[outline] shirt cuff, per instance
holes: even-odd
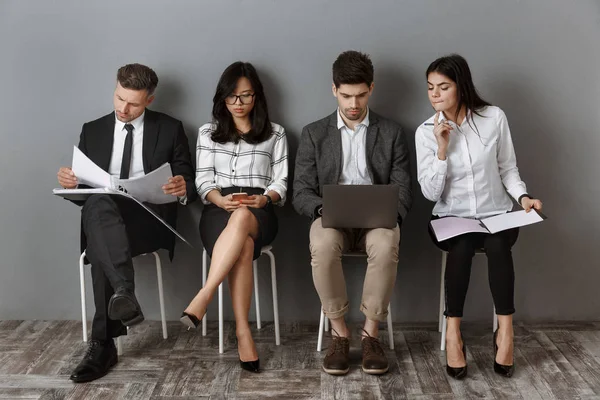
[[[279,187],[271,186],[273,187],[267,187],[264,192],[265,193],[262,194],[267,195],[269,191],[273,191],[277,193],[278,193],[280,199],[276,202],[273,203],[279,206],[283,206],[286,200],[284,193]]]
[[[313,220],[317,220],[316,219],[322,216],[322,205],[319,205],[314,209],[313,214]]]
[[[210,184],[212,185],[208,186],[200,191],[199,190],[199,195],[201,200],[204,205],[208,205],[212,203],[206,199],[207,194],[213,190],[217,189],[220,193],[221,191],[221,187],[215,184]]]
[[[519,203],[520,206],[520,201],[523,196],[526,195],[530,197],[532,197],[527,194],[527,190],[524,184],[517,184],[508,190],[509,194]]]
[[[521,202],[524,197],[528,197],[528,198],[532,199],[533,197],[526,193],[525,193],[518,197],[518,201],[517,199],[519,205],[521,205]]]

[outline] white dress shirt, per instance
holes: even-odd
[[[371,185],[372,181],[369,175],[366,160],[366,137],[369,124],[369,112],[368,108],[364,119],[353,130],[348,127],[341,116],[338,107],[337,118],[337,127],[341,132],[342,152],[343,160],[342,169],[338,183],[342,185],[346,184],[361,185]]]
[[[223,144],[215,142],[210,137],[216,126],[211,122],[200,127],[197,141],[196,156],[197,161],[195,185],[203,204],[211,204],[205,197],[211,190],[235,186],[260,188],[264,189],[264,194],[274,190],[282,198],[277,204],[282,206],[286,198],[288,172],[288,146],[284,128],[278,124],[272,123],[273,134],[269,139],[257,144],[250,144],[240,139],[238,143],[228,142]]]
[[[129,178],[141,177],[145,175],[143,164],[143,143],[144,121],[145,112],[137,118],[129,122],[135,128],[132,132],[133,140]],[[115,114],[115,122],[112,152],[108,171],[110,175],[119,178],[120,174],[124,147],[127,131],[125,128],[126,123],[119,120]],[[187,204],[187,193],[183,196],[177,196],[179,203],[185,205]]]
[[[445,120],[455,129],[450,131],[446,160],[442,161],[437,156],[438,146],[433,131],[434,115],[417,128],[415,140],[418,170],[418,179],[423,193],[426,198],[436,203],[433,210],[433,215],[479,218],[512,211],[513,204],[507,192],[516,200],[526,193],[526,186],[520,177],[516,162],[516,157],[506,116],[500,108],[488,105],[479,112],[482,116],[472,113],[472,118],[465,118],[460,127],[448,120],[440,113],[439,123]]]
[[[133,137],[131,160],[129,178],[139,177],[144,175],[142,148],[143,142],[144,120],[145,112],[137,118],[129,122],[134,128],[132,133]],[[125,140],[127,133],[125,127],[125,123],[115,117],[114,138],[111,158],[109,166],[109,174],[118,178],[120,174],[122,160]]]

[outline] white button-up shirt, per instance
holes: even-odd
[[[450,131],[449,142],[446,154],[446,160],[440,160],[437,155],[438,147],[433,131],[434,115],[417,128],[415,140],[418,168],[418,179],[423,193],[426,198],[436,203],[433,210],[433,215],[480,218],[507,212],[512,210],[513,204],[507,192],[517,201],[526,191],[526,186],[520,177],[516,162],[516,157],[506,116],[500,108],[493,106],[488,106],[479,111],[481,116],[474,113],[468,115],[473,118],[465,118],[460,127],[448,120],[440,113],[439,122],[446,120],[454,129]]]
[[[342,152],[343,160],[342,169],[338,184],[369,185],[373,184],[368,172],[366,160],[366,137],[369,124],[369,112],[368,108],[365,118],[353,130],[347,127],[341,116],[338,107],[337,118],[337,127],[341,134]]]
[[[132,133],[133,137],[131,160],[129,178],[139,177],[145,175],[143,165],[143,157],[142,152],[143,142],[144,120],[145,113],[128,123],[133,125],[134,129]],[[127,133],[125,127],[125,123],[115,117],[114,138],[111,157],[109,167],[109,174],[118,178],[120,173],[125,141]]]

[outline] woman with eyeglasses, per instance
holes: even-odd
[[[454,216],[478,219],[512,211],[514,198],[526,211],[541,210],[542,203],[528,194],[517,167],[516,158],[506,115],[499,107],[493,106],[480,97],[474,85],[469,67],[465,59],[458,54],[437,58],[426,70],[429,100],[436,113],[417,128],[415,139],[418,168],[418,180],[425,198],[435,202],[432,219]],[[518,228],[502,231],[495,234],[467,233],[441,242],[437,241],[430,228],[430,233],[435,244],[441,249],[448,252],[444,282],[446,296],[445,301],[447,374],[460,380],[467,375],[466,348],[460,332],[460,325],[470,277],[472,259],[476,250],[483,249],[487,255],[489,283],[498,319],[499,326],[493,337],[494,372],[509,378],[514,372],[513,357],[514,269],[511,249],[517,240]]]
[[[200,222],[200,234],[204,247],[212,259],[206,283],[187,307],[181,318],[182,323],[193,328],[197,328],[218,287],[224,279],[228,278],[236,324],[236,332],[240,364],[242,368],[252,372],[259,372],[259,359],[251,333],[248,320],[253,284],[253,260],[259,257],[262,247],[271,243],[277,234],[278,223],[274,208],[275,204],[282,206],[286,197],[288,170],[288,145],[283,127],[269,121],[266,97],[257,72],[250,63],[236,62],[225,69],[219,81],[213,100],[213,121],[200,127],[197,143],[196,187],[204,206]]]

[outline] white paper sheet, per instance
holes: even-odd
[[[76,177],[79,184],[84,184],[96,188],[112,187],[111,176],[87,157],[84,153],[75,146],[74,147],[72,165],[72,170]]]
[[[176,202],[178,197],[169,194],[165,194],[162,189],[162,186],[168,183],[168,179],[172,177],[172,171],[169,163],[165,163],[160,167],[143,176],[124,180],[113,178],[113,187],[117,189],[121,187],[129,194],[135,198],[143,202],[148,202],[154,204],[162,204]]]
[[[443,241],[456,236],[466,233],[472,233],[476,232],[483,233],[489,233],[487,229],[483,226],[479,220],[459,217],[446,217],[430,221],[431,226],[438,241]]]
[[[491,234],[505,230],[537,223],[543,221],[545,218],[533,209],[528,213],[524,210],[512,212],[482,219],[481,221],[486,227]]]

